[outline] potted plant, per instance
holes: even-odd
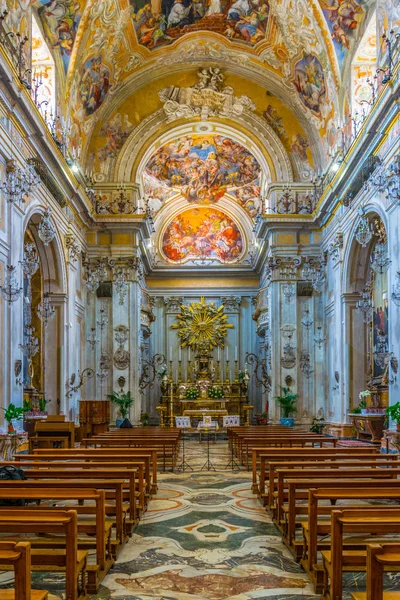
[[[361,414],[367,414],[368,411],[367,406],[367,399],[369,399],[371,395],[371,393],[368,389],[364,391],[360,392],[359,397],[360,401],[359,406],[361,409]]]
[[[280,424],[292,427],[294,426],[294,418],[289,417],[291,414],[295,414],[297,411],[297,402],[298,394],[291,392],[290,387],[281,387],[283,395],[274,397],[275,399],[280,405],[284,416],[280,420]]]
[[[125,393],[121,389],[121,392],[114,391],[106,397],[119,407],[119,413],[121,418],[116,418],[116,426],[119,427],[124,420],[129,414],[129,409],[135,400],[131,396],[131,392],[129,391]]]
[[[400,432],[400,401],[395,404],[391,406],[389,406],[386,410],[386,415],[392,419],[396,424],[396,430]]]
[[[310,432],[321,434],[325,426],[325,421],[324,417],[318,418],[319,417],[314,417],[310,428]]]
[[[269,412],[265,411],[260,414],[256,414],[256,421],[257,425],[267,425],[268,423],[268,413]]]
[[[140,417],[140,421],[143,427],[144,426],[148,426],[149,424],[149,417],[148,413],[144,412],[142,412]]]
[[[15,433],[14,427],[12,423],[13,420],[21,420],[25,412],[27,412],[27,407],[17,407],[11,402],[7,408],[1,407],[4,412],[4,416],[8,424],[8,433]]]
[[[366,400],[363,399],[353,410],[353,414],[366,414],[367,411],[366,406]]]

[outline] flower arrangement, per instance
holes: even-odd
[[[224,389],[218,386],[211,386],[208,390],[208,394],[209,398],[213,398],[218,399],[224,398]]]
[[[196,387],[194,386],[187,389],[186,388],[185,396],[187,399],[194,400],[198,398],[199,396],[199,389]]]
[[[359,399],[362,400],[366,400],[366,398],[371,396],[371,392],[368,390],[366,390],[359,393]]]

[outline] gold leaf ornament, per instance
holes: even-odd
[[[171,329],[178,329],[178,335],[181,340],[181,348],[189,346],[192,350],[202,349],[211,350],[215,347],[224,347],[227,333],[227,329],[233,329],[234,325],[227,323],[227,316],[224,312],[224,305],[218,307],[213,303],[206,304],[204,297],[201,297],[199,302],[192,302],[187,306],[181,305],[181,312],[177,317],[178,323],[172,325]]]

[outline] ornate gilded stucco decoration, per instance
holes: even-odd
[[[206,304],[203,296],[199,302],[192,302],[187,306],[181,305],[181,312],[177,316],[178,323],[172,325],[171,329],[178,329],[178,335],[181,340],[181,348],[188,346],[193,350],[207,353],[217,346],[224,348],[227,329],[234,329],[234,325],[227,323],[227,316],[224,312],[224,305],[218,307],[213,303]]]

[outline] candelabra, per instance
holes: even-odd
[[[255,377],[256,387],[263,387],[265,391],[269,392],[271,389],[272,380],[270,375],[268,374],[267,359],[265,358],[261,358],[253,353],[246,353],[246,361],[244,374],[243,378],[242,378],[246,387],[249,379],[247,368],[247,363],[253,366],[253,373]]]
[[[166,359],[164,355],[160,354],[155,354],[149,361],[143,360],[142,366],[142,370],[139,381],[139,388],[143,391],[146,387],[153,388],[156,377],[160,380],[163,381],[166,376]],[[189,371],[189,365],[188,368]]]
[[[4,282],[2,286],[0,286],[0,292],[7,302],[10,304],[16,301],[19,297],[23,289],[24,288],[17,283],[14,271],[15,271],[15,267],[9,264],[7,267],[8,274],[4,278]]]
[[[366,82],[367,84],[370,88],[371,92],[371,96],[369,100],[365,99],[359,101],[361,105],[362,104],[366,104],[371,107],[374,105],[376,98],[376,86],[378,77],[376,73],[372,81],[369,77],[366,78]]]
[[[11,32],[13,31],[6,32],[4,26],[4,21],[9,13],[5,9],[0,15],[0,43],[6,48],[17,71],[17,75],[20,82],[27,90],[31,89],[30,77],[33,69],[26,69],[26,60],[24,51],[24,47],[29,40],[28,36],[24,36],[18,32],[17,33]],[[15,40],[16,44],[14,44],[12,40]]]
[[[364,215],[363,208],[359,212],[361,218],[355,234],[355,237],[357,241],[362,247],[366,247],[372,238],[374,234],[372,225],[369,221],[367,216]]]
[[[24,247],[24,258],[21,262],[22,270],[28,277],[32,277],[37,271],[39,267],[39,257],[36,248],[35,244],[31,243],[27,243]]]
[[[382,274],[387,271],[390,264],[391,264],[391,260],[388,253],[387,243],[383,241],[378,241],[375,246],[373,254],[370,258],[370,263],[373,270],[377,273]]]
[[[54,238],[56,234],[56,231],[53,225],[51,218],[52,213],[51,209],[47,208],[44,213],[42,217],[41,221],[38,226],[38,233],[39,237],[43,242],[45,246],[48,246]]]
[[[396,306],[400,306],[400,272],[396,272],[396,283],[393,287],[392,293],[391,296]]]
[[[35,170],[32,164],[27,163],[24,169],[18,167],[15,160],[8,160],[6,166],[6,177],[4,183],[0,186],[9,202],[14,203],[23,202],[25,197],[34,191],[40,183],[40,177]]]
[[[311,318],[310,314],[310,310],[307,308],[305,309],[304,310],[304,315],[301,321],[302,325],[308,330],[310,329],[313,323],[313,321]]]
[[[108,354],[103,353],[105,354],[101,354],[100,360],[99,363],[99,371],[96,372],[96,375],[102,385],[104,381],[108,378],[109,374],[109,358]]]
[[[48,293],[44,293],[42,302],[38,304],[37,313],[38,317],[40,318],[43,323],[46,328],[49,321],[52,320],[55,314],[55,308],[51,305],[49,295]]]
[[[28,325],[25,329],[25,336],[24,344],[20,344],[19,347],[22,351],[25,356],[26,356],[30,362],[37,353],[39,349],[39,341],[37,337],[35,337],[34,333],[35,329]]]
[[[322,328],[320,325],[317,329],[318,333],[317,332],[317,336],[314,337],[314,341],[317,345],[320,350],[322,346],[326,340],[326,339],[322,334]]]

